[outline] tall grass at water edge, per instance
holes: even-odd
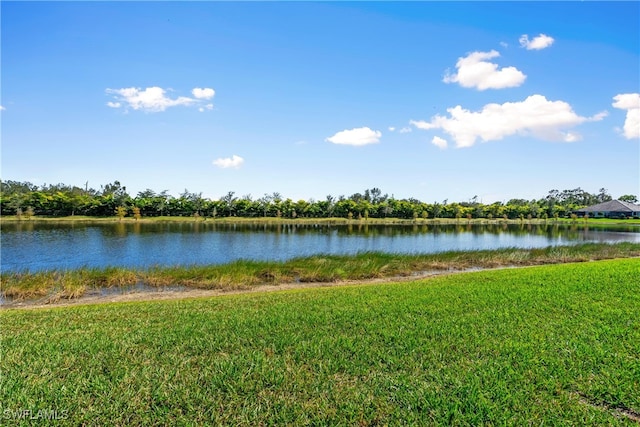
[[[94,289],[131,287],[141,283],[151,287],[181,286],[204,289],[241,290],[265,284],[275,285],[296,282],[330,282],[408,276],[441,271],[460,271],[473,268],[490,268],[562,263],[617,258],[640,257],[640,244],[624,242],[615,244],[587,244],[550,247],[539,249],[518,249],[512,248],[496,250],[447,252],[434,254],[408,255],[365,252],[354,255],[319,255],[280,262],[267,262],[242,260],[222,265],[155,267],[140,270],[115,267],[35,272],[2,272],[1,277],[1,292],[4,297],[16,300],[46,298],[50,301],[77,298]]]

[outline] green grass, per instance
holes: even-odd
[[[242,260],[222,265],[189,266],[183,267],[159,267],[137,270],[116,267],[37,272],[10,272],[1,274],[1,291],[4,296],[17,300],[44,298],[51,302],[79,297],[93,289],[121,287],[132,287],[139,283],[157,287],[172,286],[184,286],[192,288],[230,290],[242,290],[265,284],[273,285],[295,282],[330,282],[408,276],[422,272],[445,271],[458,271],[473,268],[490,268],[547,264],[640,256],[640,244],[626,242],[615,244],[587,244],[537,249],[511,249],[452,252],[422,255],[410,255],[375,253],[361,253],[357,255],[320,255],[281,262],[266,262]]]
[[[28,425],[31,421],[14,417],[26,411],[58,411],[59,425],[347,425],[634,425],[622,412],[640,412],[640,260],[625,259],[457,274],[408,283],[307,289],[274,293],[233,295],[201,299],[93,305],[32,310],[3,310],[0,314],[2,333],[0,368],[0,417],[9,425]]]
[[[640,225],[640,218],[615,219],[613,218],[589,218],[585,220],[584,218],[571,219],[569,218],[562,218],[557,220],[549,220],[550,223],[566,224],[574,225],[586,225],[590,227],[596,227],[601,226],[605,227],[618,226],[635,226]]]

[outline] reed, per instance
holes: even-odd
[[[176,286],[205,289],[240,290],[266,284],[273,285],[298,282],[328,282],[409,276],[435,272],[524,266],[634,257],[640,257],[640,244],[624,242],[615,244],[587,244],[530,249],[507,249],[480,251],[465,251],[410,255],[366,252],[353,255],[319,255],[279,262],[241,260],[222,265],[155,267],[137,270],[115,267],[57,271],[2,273],[2,292],[5,297],[21,300],[47,296],[54,299],[80,297],[89,289],[133,286],[139,283],[155,287]]]

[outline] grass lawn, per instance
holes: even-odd
[[[271,293],[234,295],[203,299],[108,304],[33,310],[1,310],[0,424],[17,425],[42,424],[42,417],[57,416],[59,425],[390,425],[633,425],[640,408],[640,259],[622,259],[459,274],[406,283],[309,289]]]

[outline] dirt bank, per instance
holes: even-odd
[[[333,282],[312,282],[304,283],[296,282],[273,285],[261,285],[243,289],[224,290],[218,289],[202,289],[181,287],[153,288],[148,287],[140,288],[107,289],[109,290],[97,289],[91,290],[79,298],[69,299],[46,297],[30,300],[21,300],[5,301],[0,305],[0,309],[34,309],[121,302],[184,299],[239,294],[269,292],[308,288],[335,287],[349,285],[362,285],[395,282],[402,282],[413,281],[435,276],[482,270],[477,267],[469,270],[457,271],[435,271],[415,273],[409,276],[402,276],[360,280],[349,280]]]

